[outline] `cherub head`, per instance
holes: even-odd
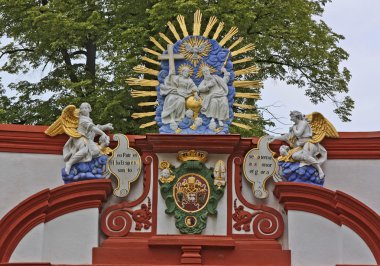
[[[195,119],[194,124],[198,127],[202,125],[203,123],[203,122],[202,118],[198,117],[196,118]]]
[[[186,110],[185,115],[187,118],[192,118],[194,113],[191,109],[187,109],[189,110]]]
[[[215,121],[216,120],[212,119],[209,124],[209,128],[212,130],[215,130],[217,126]]]
[[[281,156],[285,156],[288,155],[288,154],[290,147],[286,145],[281,145],[279,149],[280,154]]]
[[[169,178],[171,174],[169,169],[166,168],[161,171],[161,176],[165,178]]]

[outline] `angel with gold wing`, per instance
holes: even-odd
[[[300,111],[292,111],[290,114],[291,121],[295,123],[291,126],[288,133],[277,137],[273,137],[273,140],[277,139],[287,142],[289,146],[284,145],[280,147],[280,154],[279,161],[292,162],[301,162],[300,166],[311,165],[317,169],[320,179],[323,179],[325,175],[321,167],[321,166],[327,159],[327,151],[320,143],[325,137],[338,138],[339,136],[333,125],[321,114],[317,112],[304,116]]]
[[[79,110],[73,105],[69,105],[63,110],[61,115],[45,132],[47,135],[52,136],[65,133],[70,137],[64,146],[63,151],[63,155],[65,163],[65,171],[68,175],[73,165],[80,162],[87,162],[104,154],[108,154],[111,150],[108,147],[110,141],[109,138],[104,131],[113,129],[113,125],[109,123],[105,125],[95,125],[90,117],[91,107],[89,103],[81,103]],[[94,141],[95,135],[100,135],[99,144]]]

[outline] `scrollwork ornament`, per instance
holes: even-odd
[[[237,206],[235,198],[234,205],[234,212],[232,217],[235,222],[233,225],[234,229],[238,231],[244,230],[246,232],[253,232],[254,237],[260,239],[277,239],[282,235],[284,227],[282,217],[280,213],[273,209],[268,207],[261,210],[257,209],[252,212],[245,210],[245,207],[242,205]],[[251,222],[252,224],[252,231],[251,228]]]

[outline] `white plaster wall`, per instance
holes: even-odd
[[[362,238],[356,234],[353,230],[343,225],[341,228],[342,236],[342,264],[372,264],[377,265],[377,264],[370,250]]]
[[[28,233],[20,242],[12,254],[11,259],[10,257],[10,262],[38,262],[42,261],[43,247],[44,234],[45,228],[45,224],[39,224]]]
[[[333,190],[339,190],[348,194],[356,198],[378,213],[380,213],[380,160],[329,160],[322,166],[326,174],[326,179],[324,187]]]
[[[46,188],[54,188],[64,184],[60,175],[60,171],[64,164],[63,160],[61,155],[32,154],[24,153],[6,153],[0,152],[0,205],[0,217],[2,217],[9,211],[26,198]]]
[[[321,216],[309,213],[297,211],[288,211],[288,233],[289,249],[291,250],[292,266],[327,266],[339,264],[353,264],[376,265],[376,262],[371,252],[363,240],[347,227],[343,226],[341,227]]]
[[[10,262],[49,262],[53,264],[92,264],[92,248],[97,247],[98,243],[99,225],[98,226],[99,212],[97,208],[91,208],[70,213],[59,217],[44,224],[40,224],[30,231],[20,242],[11,256]]]
[[[225,189],[224,195],[220,200],[218,204],[217,209],[218,213],[216,217],[209,215],[207,221],[207,225],[205,229],[202,233],[202,235],[227,235],[227,189]],[[157,197],[157,234],[162,235],[169,234],[167,235],[180,234],[179,230],[175,226],[175,220],[174,215],[167,215],[165,212],[166,207],[165,202],[159,191]],[[214,167],[215,163],[219,160],[223,160],[227,168],[227,164],[228,154],[208,154],[208,160],[206,164],[208,168]],[[165,160],[169,162],[176,167],[180,166],[181,162],[177,161],[177,153],[163,153],[161,154],[157,154],[159,162]]]
[[[98,222],[99,216],[99,212],[97,208],[92,208],[70,213],[59,217],[49,222],[45,226],[46,230],[44,235],[43,252],[42,261],[46,261],[55,264],[92,264],[92,248],[97,247],[98,245],[98,235],[99,227]]]

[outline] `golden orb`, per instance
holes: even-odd
[[[186,105],[187,109],[191,109],[194,113],[193,117],[194,119],[198,117],[200,108],[201,108],[202,103],[202,99],[199,97],[197,101],[194,96],[190,96],[186,101]]]

